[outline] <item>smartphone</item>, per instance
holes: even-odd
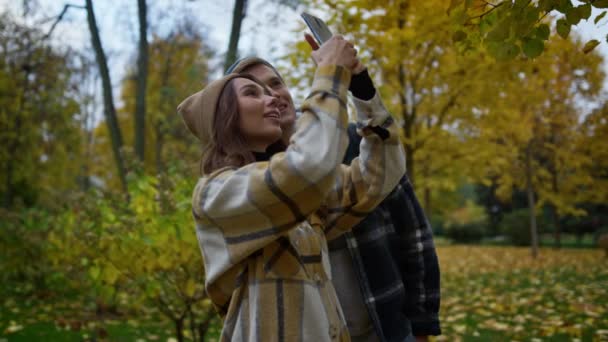
[[[329,29],[326,23],[321,19],[305,12],[304,11],[301,15],[307,25],[320,46],[321,45],[332,37],[332,33]]]

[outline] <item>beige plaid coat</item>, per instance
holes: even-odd
[[[347,166],[340,164],[348,144],[346,95],[351,73],[346,69],[334,65],[317,68],[311,95],[305,100],[295,133],[286,152],[276,154],[267,162],[256,162],[237,169],[226,167],[200,179],[194,191],[193,206],[197,235],[204,259],[207,292],[224,319],[221,341],[350,341],[343,315],[332,283],[327,251],[327,241],[350,229],[379,203],[394,187],[405,172],[404,152],[398,137],[398,129],[378,97],[368,101],[355,101],[362,140],[360,157]]]

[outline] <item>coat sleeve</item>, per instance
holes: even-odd
[[[413,332],[415,336],[436,335],[441,334],[439,317],[440,295],[440,270],[431,227],[414,191],[411,183],[407,175],[401,179],[400,183],[382,204],[390,214],[390,218],[397,234],[398,242],[395,247],[399,250],[393,252],[401,273],[406,295],[402,312],[410,320]]]
[[[296,130],[286,151],[275,155],[267,162],[256,162],[237,169],[220,170],[199,180],[193,195],[193,212],[197,225],[197,235],[203,254],[208,284],[212,282],[246,258],[275,240],[316,210],[332,188],[347,145],[346,126],[347,122],[346,94],[351,72],[344,68],[335,66],[321,66],[316,71],[311,93],[304,103],[302,114],[298,120]]]
[[[325,233],[328,240],[334,239],[352,228],[373,210],[391,192],[405,172],[405,158],[403,148],[399,138],[398,126],[384,106],[378,92],[368,101],[352,98],[357,112],[357,133],[362,136],[359,148],[360,153],[358,157],[353,159],[350,165],[341,165],[335,190],[329,193]]]

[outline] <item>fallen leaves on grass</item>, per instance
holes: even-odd
[[[463,246],[442,246],[437,248],[441,265],[442,285],[441,321],[443,337],[435,340],[456,340],[469,337],[499,336],[507,340],[526,340],[543,339],[560,336],[570,339],[606,338],[608,329],[608,264],[599,250],[568,250],[542,249],[539,258],[532,259],[528,248]]]

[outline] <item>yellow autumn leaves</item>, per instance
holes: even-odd
[[[608,339],[608,261],[599,250],[571,250],[541,249],[540,258],[531,259],[529,248],[464,246],[440,246],[437,250],[441,266],[442,278],[442,298],[440,314],[443,334],[434,340],[441,341],[475,340],[508,341],[560,340],[601,341]]]

